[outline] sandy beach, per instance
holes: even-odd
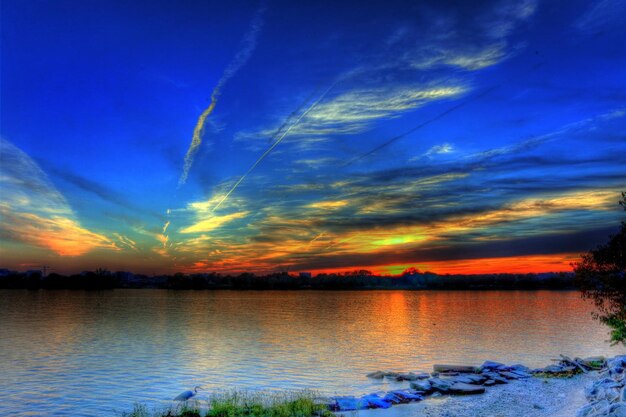
[[[598,377],[597,371],[568,378],[531,378],[524,380],[513,381],[508,384],[495,386],[489,389],[485,394],[474,396],[444,396],[427,399],[421,402],[395,406],[387,410],[381,409],[364,410],[356,412],[339,413],[347,417],[491,417],[557,417],[574,416],[577,410],[585,404],[584,387]]]

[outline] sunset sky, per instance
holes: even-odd
[[[100,268],[148,273],[201,272],[335,271],[361,269],[394,275],[411,266],[440,273],[564,271],[579,254],[606,240],[624,214],[617,204],[626,181],[626,2],[622,0],[568,1],[303,1],[229,2],[197,1],[24,0],[2,2],[0,160],[0,267],[24,270],[45,265],[64,273]]]

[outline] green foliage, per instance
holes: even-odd
[[[578,368],[575,369],[570,371],[557,373],[539,372],[532,375],[537,378],[554,379],[567,379],[573,377],[573,376],[581,374],[583,372]]]
[[[297,392],[263,393],[236,390],[213,394],[209,399],[205,407],[200,407],[198,402],[194,402],[192,406],[185,404],[175,408],[160,412],[150,413],[144,405],[136,404],[132,412],[123,414],[123,417],[332,417],[333,415],[324,405],[316,402],[314,393],[309,391]]]
[[[150,413],[145,405],[139,404],[135,404],[132,412],[128,413],[123,413],[122,417],[151,417],[151,413]]]
[[[611,328],[611,340],[613,344],[621,343],[626,345],[626,222],[622,222],[618,233],[609,237],[609,241],[583,255],[581,261],[573,266],[576,275],[575,282],[581,290],[584,298],[593,300],[599,312],[594,313],[594,317]],[[620,203],[626,211],[626,193],[623,191]]]
[[[601,368],[604,366],[605,362],[603,361],[591,361],[587,363],[590,367],[597,368]]]
[[[209,410],[206,417],[305,417],[331,415],[324,405],[316,403],[314,394],[308,391],[295,393],[291,393],[287,392],[266,394],[254,393],[243,391],[231,391],[225,393],[213,395],[209,401]]]

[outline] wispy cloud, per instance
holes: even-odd
[[[246,212],[239,212],[226,215],[210,215],[208,218],[200,220],[196,223],[188,227],[181,229],[181,233],[189,234],[190,233],[199,233],[208,232],[220,227],[225,224],[237,219],[240,219],[245,217],[250,213]]]
[[[428,149],[421,157],[431,158],[435,155],[449,154],[455,152],[455,148],[452,144],[446,143],[444,143],[440,145],[435,145]]]
[[[201,144],[206,120],[213,111],[223,88],[226,84],[249,59],[256,46],[258,34],[262,26],[265,6],[261,6],[254,16],[248,30],[243,39],[241,48],[232,61],[225,70],[213,91],[211,95],[211,101],[209,105],[200,116],[194,129],[190,146],[185,156],[183,170],[179,180],[179,186],[184,185],[186,182],[195,157]]]
[[[451,85],[449,86],[425,86],[421,87],[411,86],[396,86],[392,88],[378,88],[355,90],[341,94],[321,104],[305,118],[293,132],[292,135],[326,135],[330,132],[335,133],[357,133],[367,129],[372,121],[386,118],[397,117],[405,111],[416,109],[430,102],[442,99],[457,97],[465,92],[466,88],[460,85]]]
[[[0,231],[2,238],[48,249],[62,256],[78,256],[98,248],[118,250],[117,245],[107,237],[91,231],[81,226],[66,200],[50,181],[48,177],[29,156],[7,140],[0,138],[0,188],[2,188],[0,207]]]
[[[280,128],[277,132],[278,136],[274,138],[273,143],[268,147],[239,179],[235,183],[231,188],[216,205],[212,209],[213,212],[219,208],[239,186],[274,149],[274,148],[280,144],[287,135],[289,135],[294,128],[298,128],[302,120],[312,111],[314,111],[319,104],[337,83],[333,83],[305,110],[294,120],[293,120],[289,126],[284,129]],[[291,120],[292,116],[288,116],[288,120]]]
[[[626,0],[596,0],[598,1],[590,2],[591,4],[584,14],[578,18],[574,25],[577,29],[584,31],[595,31],[604,29],[613,24],[623,24],[626,13]]]
[[[333,210],[341,208],[347,206],[350,202],[346,200],[339,200],[337,201],[322,201],[308,204],[306,207],[309,208],[329,210]]]

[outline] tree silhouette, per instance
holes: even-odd
[[[598,310],[593,316],[611,328],[611,338],[612,344],[626,344],[626,222],[622,221],[618,233],[609,237],[609,241],[583,255],[581,261],[573,266],[576,277],[576,282],[582,292],[584,298],[593,300]],[[626,192],[622,192],[622,197],[619,203],[626,212]]]

